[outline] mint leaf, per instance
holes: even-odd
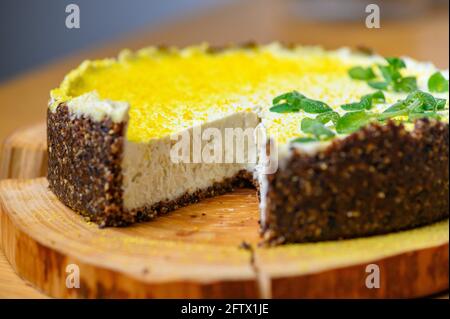
[[[447,101],[448,100],[439,98],[437,99],[436,100],[436,106],[437,110],[441,110],[445,109]]]
[[[298,138],[297,138],[291,141],[291,143],[305,143],[316,142],[320,141],[319,139],[311,137],[300,137]]]
[[[353,79],[360,80],[370,80],[375,78],[376,77],[371,67],[369,67],[365,68],[360,66],[355,66],[357,67],[352,67],[348,72],[349,76]]]
[[[384,93],[381,91],[376,91],[375,93],[371,94],[372,102],[373,103],[382,103],[386,102],[386,99]]]
[[[401,75],[399,71],[391,66],[387,66],[379,65],[380,72],[387,83],[391,83],[396,81],[400,79],[401,77]]]
[[[384,59],[388,62],[389,65],[395,69],[401,69],[406,68],[406,63],[401,59],[397,57],[388,57]]]
[[[334,124],[336,124],[340,117],[340,116],[337,112],[333,111],[328,111],[330,112],[321,113],[317,115],[315,119],[319,121],[323,124],[326,124],[331,121]]]
[[[347,113],[340,118],[336,125],[336,131],[341,134],[348,134],[354,132],[360,128],[366,125],[372,121],[375,114],[364,111],[357,111],[353,112]]]
[[[367,97],[363,97],[360,102],[356,102],[342,105],[341,108],[347,111],[357,111],[361,110],[370,109],[371,107],[371,100],[370,98],[366,96]]]
[[[422,91],[414,91],[408,95],[405,101],[412,112],[413,111],[425,111],[434,110],[434,112],[437,108],[437,102],[435,98],[430,94]],[[416,107],[415,105],[413,110],[412,106],[415,102],[417,105]]]
[[[271,113],[272,112],[279,113],[288,113],[297,112],[300,110],[300,106],[299,105],[284,103],[280,103],[282,104],[278,104],[270,108]]]
[[[273,99],[273,105],[270,109],[271,112],[282,113],[298,112],[303,109],[306,113],[316,114],[321,113],[328,112],[332,110],[326,103],[316,100],[310,99],[296,91],[293,91],[280,95]]]
[[[389,85],[387,82],[383,82],[369,81],[368,84],[371,87],[378,90],[387,90]]]
[[[379,66],[380,71],[387,85],[387,87],[391,86],[395,91],[400,92],[411,92],[417,89],[417,82],[416,78],[411,76],[409,77],[402,77],[402,76],[399,70],[407,66],[401,59],[395,58],[387,58],[389,65],[386,66],[380,65]]]
[[[376,92],[372,94],[365,95],[361,98],[360,102],[358,102],[347,104],[342,105],[341,108],[347,111],[349,111],[370,110],[372,107],[374,102],[377,103],[381,102],[385,102],[385,97],[383,92],[379,91]]]
[[[301,109],[302,109],[307,113],[314,114],[327,112],[333,110],[325,103],[320,101],[314,100],[307,98],[303,98],[300,103]]]
[[[428,88],[430,92],[444,93],[449,91],[449,82],[440,72],[436,72],[431,76],[430,77],[428,81]]]
[[[413,121],[414,119],[426,117],[439,119],[441,115],[437,114],[437,110],[444,108],[446,104],[446,100],[434,98],[431,94],[425,92],[419,91],[414,91],[408,95],[406,99],[399,101],[390,107],[381,114],[375,116],[380,121],[400,116],[408,116],[408,121]]]
[[[284,113],[299,112],[301,108],[300,104],[301,100],[305,98],[305,96],[301,94],[296,91],[293,91],[282,94],[278,96],[273,99],[273,105],[270,109],[271,112]]]
[[[278,104],[283,101],[285,101],[288,103],[292,104],[297,102],[304,98],[305,98],[305,96],[296,91],[291,91],[293,92],[288,92],[280,95],[274,98],[272,104],[274,105]]]
[[[412,76],[407,77],[403,77],[400,71],[406,67],[406,63],[402,59],[395,57],[389,57],[385,59],[388,65],[377,65],[380,72],[384,81],[374,80],[377,76],[373,76],[364,78],[367,82],[369,86],[375,89],[380,90],[387,90],[390,88],[398,92],[411,92],[418,89],[417,83],[417,79]],[[353,67],[350,71],[357,74],[362,73],[365,69],[361,67]],[[352,109],[356,108],[356,106],[351,106]],[[372,69],[369,70],[373,73]]]
[[[393,113],[398,112],[407,108],[406,102],[405,104],[404,101],[399,101],[388,108],[382,113]]]
[[[325,139],[333,137],[335,135],[331,130],[327,128],[319,121],[315,119],[308,118],[304,118],[301,123],[301,129],[304,133],[311,134],[317,138],[318,139]]]
[[[403,77],[400,72],[400,70],[406,68],[406,63],[402,59],[395,57],[390,57],[386,58],[388,65],[386,66],[379,66],[381,72],[383,76],[386,81],[395,91],[400,92],[411,92],[418,89],[417,85],[417,81],[416,77],[411,76],[407,77]]]
[[[417,85],[417,81],[416,77],[405,77],[400,79],[395,83],[394,84],[394,90],[398,92],[407,92],[405,93],[411,92],[415,90],[417,90],[418,86]]]

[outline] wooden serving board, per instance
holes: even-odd
[[[0,158],[0,179],[15,178],[32,178],[45,176],[47,171],[47,158],[46,123],[40,123],[21,129],[17,130],[7,137],[3,143]]]
[[[30,180],[9,180],[0,182],[1,234],[5,255],[20,276],[48,294],[57,297],[216,297],[232,298],[279,297],[410,297],[425,296],[448,289],[448,221],[410,231],[368,238],[312,244],[299,244],[268,248],[258,247],[257,200],[254,190],[242,189],[176,211],[153,221],[124,228],[99,229],[95,224],[89,223],[59,202],[48,189],[46,178]],[[375,263],[380,270],[380,289],[366,288],[366,266]],[[66,288],[67,266],[75,263],[79,269],[80,288]],[[243,241],[250,245],[250,249],[241,248]]]
[[[311,244],[298,244],[267,248],[259,247],[257,198],[254,190],[242,189],[183,208],[155,220],[125,228],[100,229],[94,224],[89,223],[59,202],[49,190],[45,178],[24,180],[8,180],[0,182],[0,216],[1,242],[6,256],[17,273],[37,288],[53,297],[228,297],[232,298],[249,297],[299,298],[330,297],[411,297],[426,296],[448,290],[448,244],[449,232],[448,221],[410,231],[367,238]],[[19,154],[7,158],[20,158],[20,166],[12,162],[6,167],[15,167],[8,176],[23,177],[41,176],[45,171],[38,169],[34,156],[45,162],[45,126],[41,125],[17,132],[8,141],[4,150]],[[366,268],[370,263],[378,266],[380,277],[380,288],[369,289],[366,285],[367,273]],[[79,272],[80,288],[67,288],[68,265],[77,265]]]

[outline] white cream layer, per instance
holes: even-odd
[[[253,171],[253,165],[249,163],[194,163],[174,162],[170,155],[172,149],[178,140],[173,140],[169,137],[145,143],[137,143],[125,141],[124,151],[122,164],[124,209],[130,210],[147,206],[163,201],[168,201],[176,199],[186,194],[192,194],[199,190],[205,190],[216,182],[221,182],[225,179],[234,177],[241,170]],[[242,112],[202,125],[202,131],[211,128],[217,128],[224,137],[226,128],[255,128],[259,122],[257,115],[251,112]],[[202,150],[208,144],[215,143],[211,140],[202,142]],[[194,128],[190,128],[185,131],[193,138]],[[193,145],[192,138],[189,145]],[[223,142],[223,153],[225,146]]]

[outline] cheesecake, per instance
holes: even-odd
[[[117,58],[87,61],[68,73],[58,88],[51,91],[47,115],[48,149],[48,178],[50,188],[62,202],[87,219],[103,226],[123,226],[151,219],[202,199],[230,191],[237,186],[250,185],[258,190],[261,234],[265,242],[270,244],[330,240],[386,233],[428,224],[448,217],[449,178],[448,171],[448,72],[410,58],[387,58],[346,48],[330,51],[318,47],[286,46],[275,43],[261,46],[251,45],[218,49],[203,45],[181,48],[152,47],[133,52],[124,49]]]

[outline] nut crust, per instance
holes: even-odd
[[[416,121],[414,130],[409,132],[402,125],[398,125],[391,121],[385,125],[372,124],[341,140],[335,140],[329,147],[313,156],[305,155],[295,149],[286,166],[268,178],[269,184],[267,199],[267,219],[262,232],[266,241],[273,244],[330,240],[372,235],[402,230],[435,222],[449,216],[449,125],[445,123],[424,119]]]
[[[48,175],[49,187],[62,202],[88,219],[102,226],[111,225],[120,225],[128,219],[123,215],[121,160],[123,148],[123,136],[125,124],[121,123],[113,123],[110,119],[99,122],[94,121],[88,118],[75,118],[70,115],[66,105],[60,104],[54,113],[48,110],[47,117],[48,165]]]

